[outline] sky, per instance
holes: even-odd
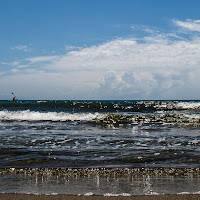
[[[20,100],[123,100],[200,100],[200,94],[200,4],[200,0],[0,0],[0,100],[12,100],[12,91]]]

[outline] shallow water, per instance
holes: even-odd
[[[88,167],[199,167],[200,153],[200,132],[198,128],[169,126],[158,124],[152,124],[132,125],[125,127],[110,128],[86,124],[74,121],[66,122],[53,122],[39,121],[35,122],[23,121],[7,121],[1,122],[0,139],[0,166],[3,167]]]
[[[59,194],[94,195],[103,195],[112,196],[121,195],[125,196],[138,195],[167,194],[179,194],[183,193],[200,194],[200,187],[199,170],[191,169],[184,170],[182,169],[177,170],[169,169],[152,169],[148,170],[134,169],[131,172],[127,169],[118,169],[113,169],[67,169],[45,169],[41,170],[37,169],[32,170],[30,169],[24,169],[18,170],[12,169],[2,172],[0,176],[0,193],[23,193],[27,194],[31,193],[38,194]]]

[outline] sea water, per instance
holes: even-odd
[[[8,192],[33,193],[85,194],[115,195],[120,194],[127,195],[154,194],[180,193],[185,192],[198,193],[200,189],[199,169],[200,165],[200,101],[19,101],[15,102],[9,101],[0,101],[0,193]]]

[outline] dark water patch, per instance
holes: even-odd
[[[32,111],[48,111],[50,110],[58,112],[62,111],[75,112],[117,112],[115,111],[122,112],[153,112],[163,110],[161,111],[184,110],[188,110],[196,112],[200,111],[200,106],[199,101],[130,101],[132,100],[126,101],[119,101],[115,100],[105,101],[62,101],[56,100],[58,101],[19,101],[15,102],[9,101],[0,101],[0,106],[1,110],[5,109],[10,110],[26,110],[28,109]]]
[[[28,109],[32,110],[47,111],[51,110],[56,111],[60,111],[89,112],[101,112],[101,111],[105,112],[122,111],[126,111],[128,110],[132,112],[149,111],[151,111],[156,110],[155,105],[155,103],[149,103],[133,101],[20,101],[16,102],[8,101],[0,101],[0,106],[2,109],[17,110],[24,110]]]
[[[3,156],[0,156],[1,160],[0,164],[2,168],[3,167],[33,167],[42,168],[46,166],[57,167],[115,167],[154,167],[163,167],[161,166],[170,167],[174,166],[178,167],[180,166],[185,167],[192,166],[197,167],[199,166],[200,158],[199,153],[194,151],[190,151],[186,152],[175,149],[172,149],[163,151],[147,150],[146,148],[142,149],[141,147],[132,151],[130,150],[125,151],[125,148],[111,149],[107,149],[105,146],[104,150],[100,149],[90,149],[82,151],[78,151],[74,149],[70,150],[55,151],[47,150],[44,151],[40,150],[29,152],[31,151],[21,151],[17,150],[16,152],[9,151],[7,152],[3,152]]]

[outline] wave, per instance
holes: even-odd
[[[43,112],[26,110],[24,111],[0,111],[0,120],[7,121],[92,121],[90,120],[101,118],[105,116],[104,114],[94,113],[74,113],[74,114],[62,112]]]
[[[200,102],[180,102],[177,104],[177,108],[182,109],[200,109]]]
[[[26,110],[24,111],[11,111],[5,110],[0,112],[0,121],[52,121],[56,122],[63,121],[80,121],[90,123],[96,125],[111,127],[118,127],[122,125],[135,124],[157,123],[164,124],[170,124],[181,126],[193,126],[200,127],[200,114],[178,113],[170,112],[152,113],[148,114],[148,113],[131,114],[115,113],[84,113],[86,112],[80,113],[54,112],[43,112]]]

